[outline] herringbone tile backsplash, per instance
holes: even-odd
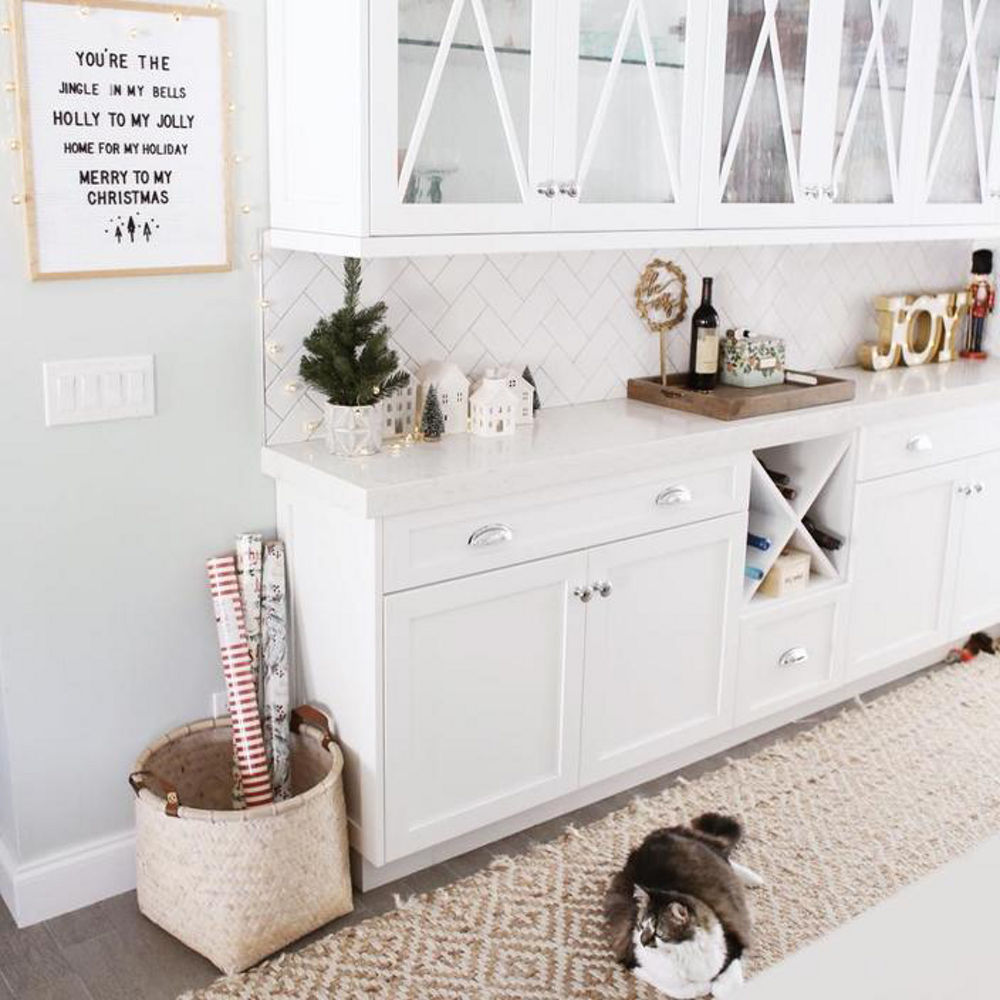
[[[791,367],[803,369],[833,368],[853,364],[856,345],[874,334],[872,299],[877,294],[941,290],[963,286],[969,268],[970,244],[961,243],[830,245],[795,247],[750,247],[408,258],[367,261],[364,270],[363,301],[385,300],[396,349],[408,368],[433,359],[451,359],[470,375],[491,366],[532,367],[545,407],[624,396],[628,377],[658,372],[658,343],[634,312],[633,295],[640,272],[653,255],[676,261],[687,274],[690,299],[697,303],[702,275],[715,276],[715,299],[722,325],[785,338]],[[318,318],[343,304],[342,259],[270,249],[262,261],[266,434],[268,443],[293,443],[321,433],[322,399],[304,389],[297,375],[303,340]],[[688,339],[686,322],[673,335],[670,354],[675,371],[687,368]]]

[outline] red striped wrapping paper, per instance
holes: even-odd
[[[248,647],[235,557],[229,555],[208,559],[207,568],[216,622],[220,653],[227,690],[228,707],[231,719],[234,754],[241,776],[245,802],[248,807],[271,803],[273,799],[272,784],[265,751],[250,652]]]

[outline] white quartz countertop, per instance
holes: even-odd
[[[935,413],[1000,398],[1000,360],[983,362],[964,361],[877,373],[845,368],[830,374],[853,379],[858,387],[853,401],[744,420],[726,422],[623,399],[541,410],[533,426],[521,427],[514,436],[498,439],[479,438],[469,434],[450,435],[435,443],[400,444],[387,442],[382,453],[361,460],[332,457],[322,440],[263,448],[262,470],[277,480],[294,485],[359,516],[378,517],[501,496],[691,460],[850,431],[860,426],[910,417],[932,418]]]

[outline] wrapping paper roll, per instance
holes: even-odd
[[[263,687],[260,674],[261,628],[261,581],[263,540],[260,534],[244,533],[236,537],[236,561],[244,619],[245,634],[251,661],[251,668],[258,695],[258,711],[263,714]]]
[[[256,686],[253,681],[235,558],[228,555],[207,560],[207,568],[215,615],[220,653],[227,690],[228,705],[231,719],[234,756],[239,769],[244,799],[248,807],[269,803],[274,800],[257,703]]]
[[[263,557],[262,618],[262,672],[264,705],[263,720],[264,738],[272,768],[275,799],[282,800],[291,795],[290,757],[289,750],[290,687],[287,635],[288,618],[284,546],[280,541],[265,543]]]

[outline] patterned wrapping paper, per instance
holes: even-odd
[[[207,568],[215,615],[220,653],[227,690],[228,704],[231,720],[234,755],[239,768],[244,799],[248,807],[266,804],[274,800],[257,703],[256,686],[252,677],[250,655],[246,640],[244,619],[235,557],[228,555],[207,560]]]
[[[290,694],[289,662],[287,638],[287,600],[284,545],[281,541],[272,541],[264,545],[262,601],[262,664],[261,668],[264,705],[263,720],[264,738],[272,769],[275,798],[281,800],[291,796],[291,782],[289,740]]]

